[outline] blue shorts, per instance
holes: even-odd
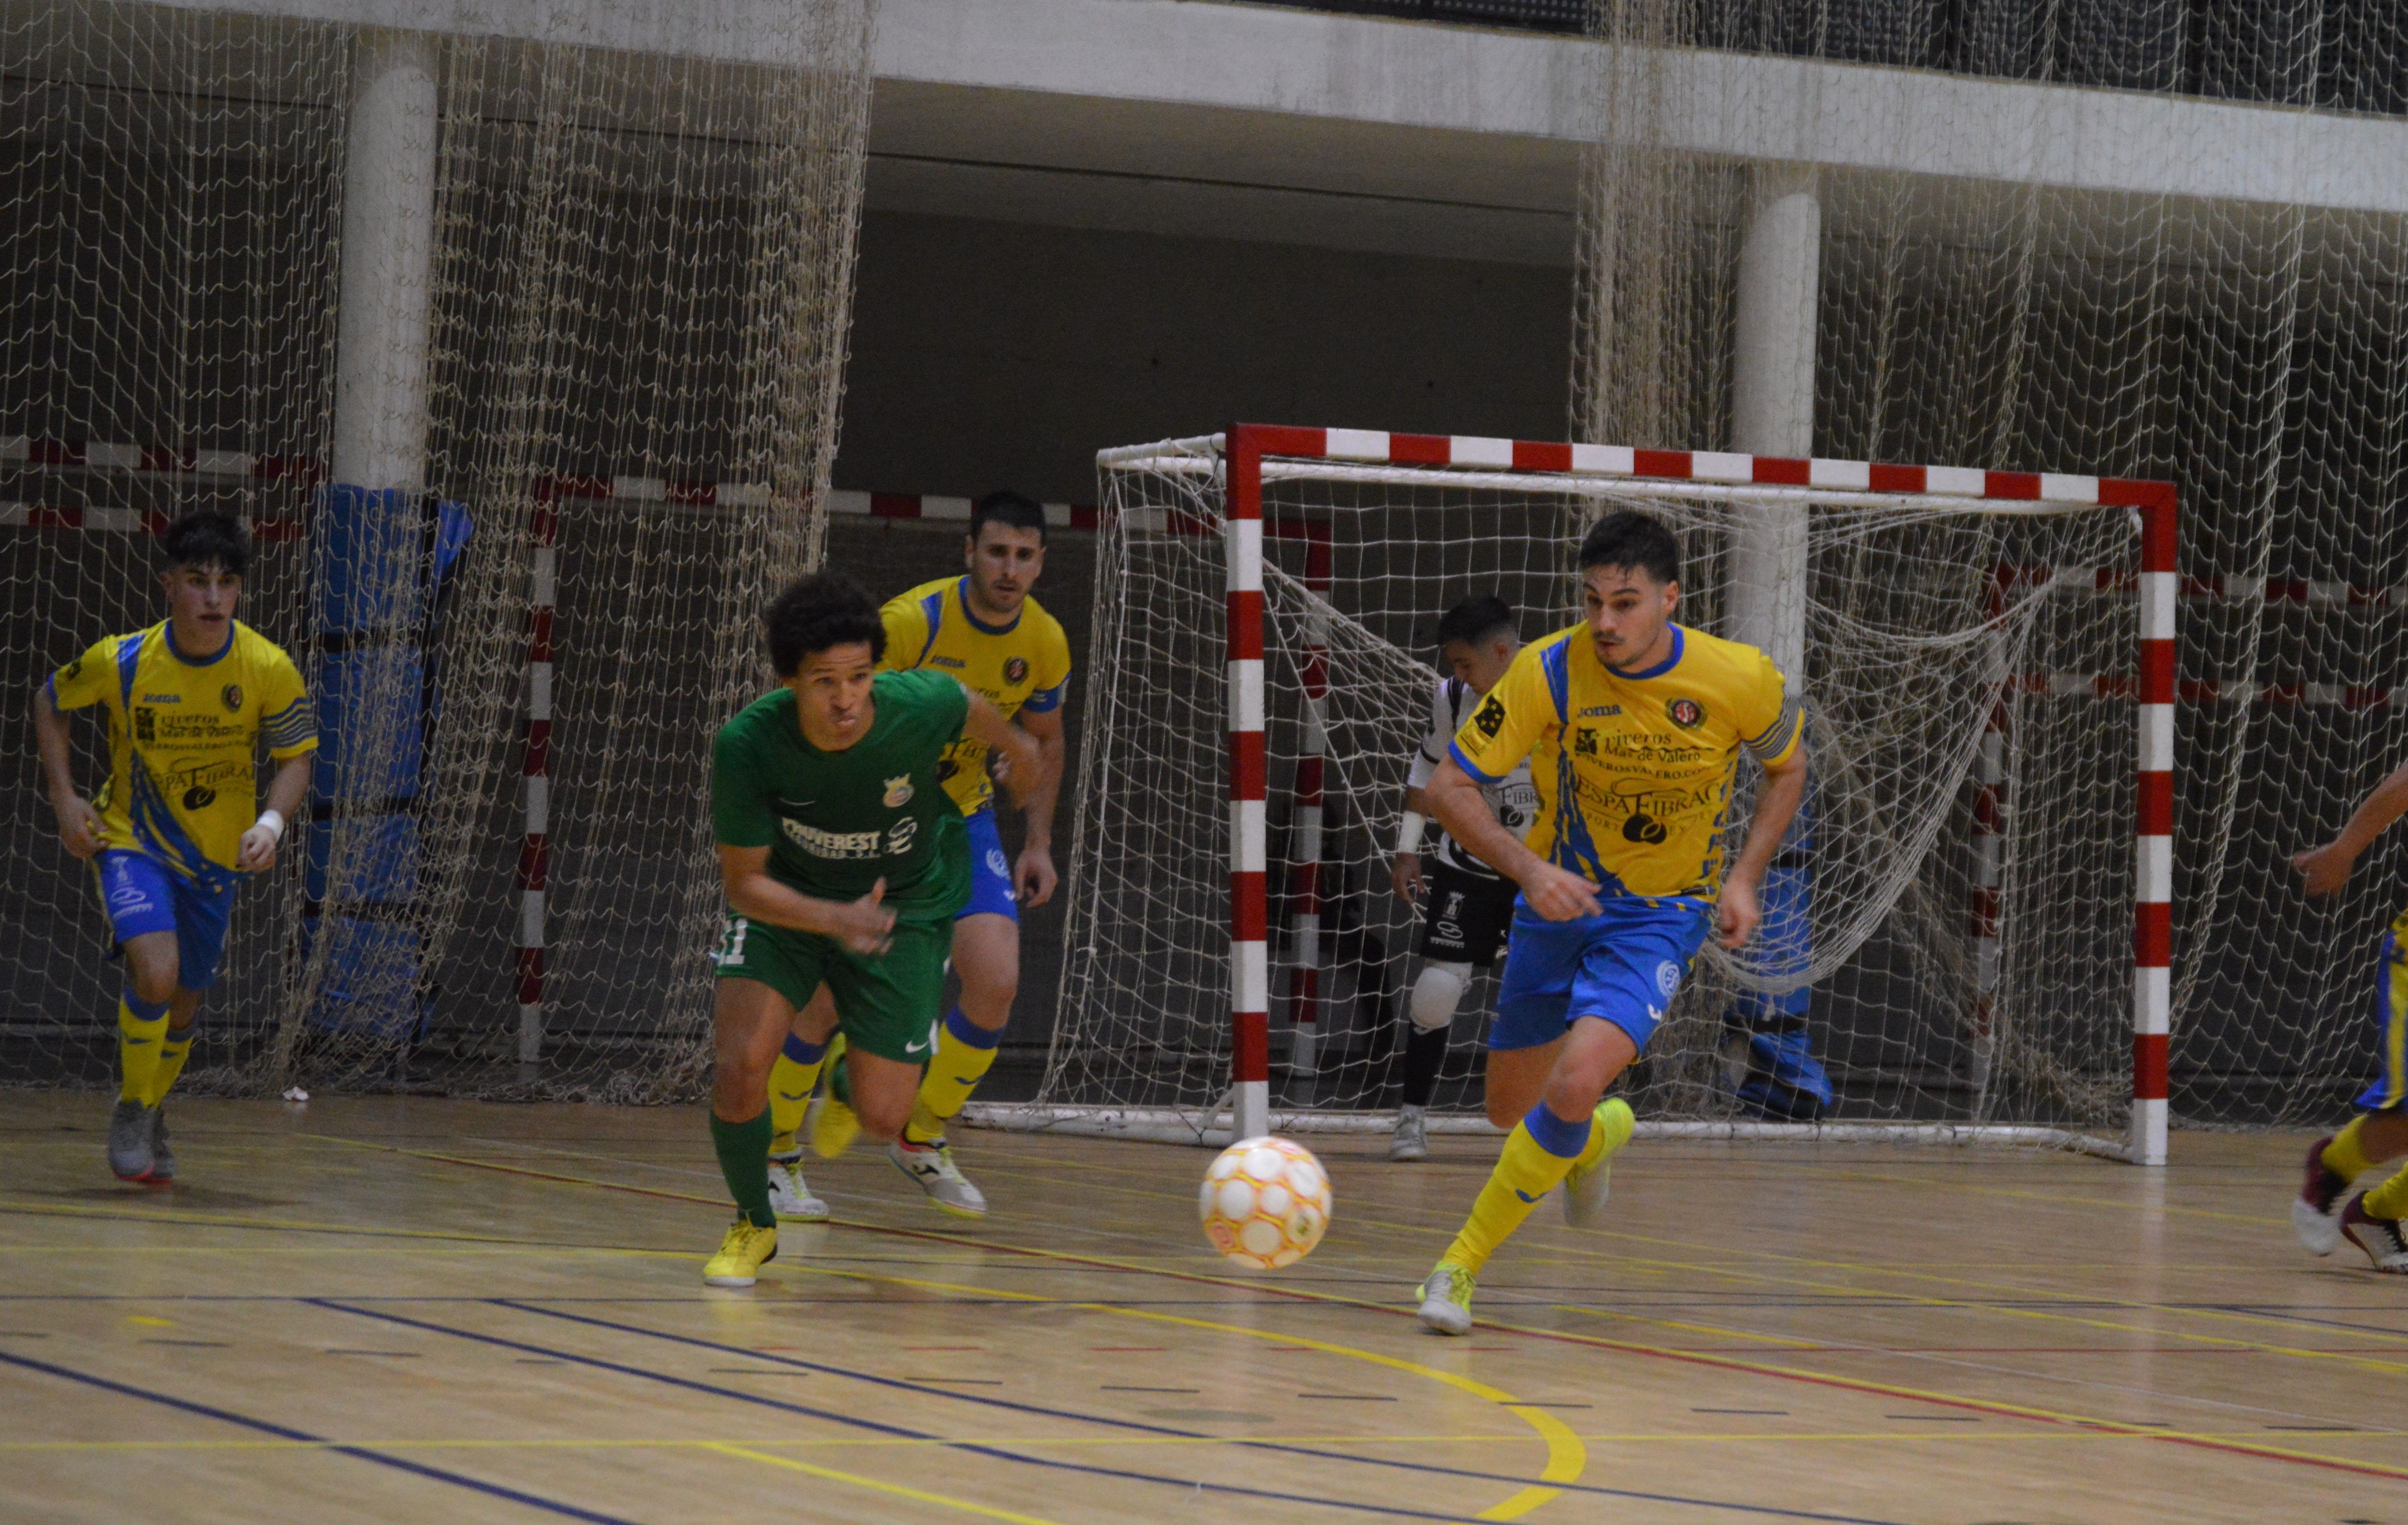
[[[231,880],[216,887],[187,881],[142,852],[108,848],[98,855],[95,871],[104,909],[109,919],[114,939],[120,946],[140,934],[171,931],[178,938],[180,988],[204,991],[215,981],[222,960],[236,884]]]
[[[2383,942],[2372,1006],[2382,1067],[2381,1076],[2356,1100],[2355,1106],[2368,1111],[2398,1108],[2408,1092],[2408,950],[2403,950],[2395,935],[2386,934]]]
[[[1003,850],[995,813],[990,806],[965,819],[970,861],[971,891],[968,902],[955,919],[984,913],[999,914],[1019,921],[1010,862]]]
[[[1693,899],[1608,896],[1598,916],[1570,921],[1547,921],[1517,899],[1497,1010],[1486,1045],[1492,1051],[1534,1048],[1562,1037],[1570,1022],[1581,1017],[1597,1016],[1623,1029],[1642,1051],[1674,996],[1708,931],[1710,917],[1706,904]]]

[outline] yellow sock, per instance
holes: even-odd
[[[928,1143],[942,1137],[951,1119],[958,1114],[995,1060],[1001,1032],[978,1028],[957,1006],[949,1011],[940,1031],[937,1048],[925,1070],[905,1133],[907,1142]]]
[[[2408,1167],[2404,1167],[2377,1187],[2365,1193],[2361,1205],[2364,1212],[2371,1217],[2396,1220],[2408,1217]]]
[[[790,1032],[771,1070],[768,1086],[773,1137],[770,1151],[773,1157],[798,1151],[797,1134],[825,1059],[826,1045],[811,1045]]]
[[[180,1030],[169,1029],[160,1042],[154,1075],[144,1104],[154,1107],[161,1105],[179,1076],[196,1033],[196,1023]]]
[[[150,1105],[147,1099],[156,1078],[162,1042],[167,1028],[167,1004],[140,1002],[130,991],[122,995],[118,1014],[121,1036],[122,1100]]]
[[[2367,1117],[2362,1113],[2343,1128],[2326,1147],[2321,1157],[2325,1168],[2346,1180],[2352,1180],[2372,1167],[2372,1162],[2364,1152],[2360,1137]]]
[[[1576,1164],[1592,1163],[1606,1143],[1589,1117],[1569,1123],[1555,1117],[1541,1101],[1510,1133],[1500,1157],[1476,1200],[1470,1215],[1440,1261],[1477,1273],[1495,1250],[1519,1227],[1539,1201],[1558,1185]]]

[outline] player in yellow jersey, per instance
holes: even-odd
[[[74,857],[94,862],[96,887],[128,974],[118,1007],[122,1086],[108,1129],[111,1170],[123,1180],[165,1181],[175,1173],[163,1119],[163,1101],[184,1066],[202,994],[216,978],[235,892],[242,880],[273,865],[285,823],[306,796],[317,741],[313,711],[299,673],[285,652],[234,618],[250,554],[240,525],[225,513],[201,511],[178,519],[165,532],[167,620],[138,633],[106,637],[50,677],[34,695],[33,723],[62,842]],[[95,706],[105,713],[111,758],[108,780],[90,800],[75,790],[66,711]],[[256,748],[264,742],[276,765],[264,811],[257,803]]]
[[[1014,786],[1024,818],[1024,843],[1016,861],[1006,858],[997,828],[986,744],[967,733],[947,751],[943,785],[967,822],[972,881],[970,899],[954,922],[951,962],[961,981],[960,998],[926,1039],[927,1065],[910,1121],[886,1152],[898,1168],[921,1185],[937,1206],[961,1217],[983,1216],[986,1200],[955,1165],[945,1132],[990,1065],[1015,997],[1019,972],[1019,912],[1047,903],[1059,882],[1049,847],[1064,753],[1062,706],[1072,664],[1060,623],[1028,594],[1043,571],[1047,530],[1040,505],[1006,491],[990,494],[974,506],[965,545],[966,574],[925,582],[888,601],[881,610],[887,639],[882,664],[891,670],[932,669],[949,674],[1037,739],[1043,766],[1041,778]],[[824,991],[799,1019],[771,1077],[773,1202],[781,1215],[807,1220],[826,1214],[800,1181],[796,1124],[824,1067],[836,1060],[809,1043],[806,1032],[825,1030]],[[832,1093],[821,1098],[812,1131],[815,1147],[835,1153],[851,1141],[846,1105]]]
[[[2378,1164],[2408,1153],[2408,910],[2401,911],[2388,928],[2381,946],[2374,1003],[2383,1075],[2355,1101],[2361,1115],[2310,1147],[2304,1183],[2292,1209],[2295,1229],[2305,1247],[2319,1255],[2329,1254],[2345,1237],[2367,1254],[2377,1271],[2408,1275],[2408,1170],[2404,1168],[2367,1192],[2350,1194],[2358,1176]],[[2331,842],[2293,857],[2306,893],[2316,897],[2340,893],[2358,858],[2408,806],[2408,764],[2401,764],[2370,792]]]
[[[1727,948],[1744,945],[1760,919],[1756,890],[1804,791],[1800,707],[1762,651],[1677,625],[1679,545],[1656,519],[1627,510],[1601,519],[1579,547],[1586,621],[1524,648],[1462,728],[1425,790],[1435,815],[1456,842],[1521,885],[1489,1045],[1488,1092],[1491,1115],[1521,1115],[1466,1224],[1418,1291],[1421,1322],[1442,1334],[1468,1333],[1476,1273],[1542,1197],[1561,1184],[1567,1221],[1593,1227],[1603,1215],[1611,1155],[1628,1140],[1634,1122],[1626,1102],[1599,1099],[1652,1036],[1711,926]],[[1721,843],[1737,761],[1743,749],[1766,771],[1744,845],[1726,874]],[[1539,811],[1526,841],[1499,822],[1480,793],[1529,760]]]

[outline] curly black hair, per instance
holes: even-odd
[[[198,509],[180,516],[168,525],[162,537],[169,568],[215,569],[238,579],[247,574],[251,554],[250,541],[236,517],[219,510]]]
[[[840,573],[823,572],[801,578],[783,591],[764,615],[763,623],[773,669],[781,678],[792,678],[810,654],[846,644],[867,643],[873,663],[884,655],[885,633],[877,604],[857,581]]]

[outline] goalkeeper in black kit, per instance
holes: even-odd
[[[1438,679],[1431,693],[1430,728],[1412,764],[1394,867],[1396,891],[1423,913],[1417,949],[1424,963],[1406,1004],[1411,1026],[1405,1048],[1402,1103],[1389,1149],[1391,1162],[1418,1162],[1427,1154],[1426,1115],[1448,1045],[1450,1029],[1475,968],[1494,967],[1503,957],[1519,887],[1440,833],[1424,862],[1426,805],[1423,791],[1464,721],[1511,664],[1522,646],[1512,609],[1498,596],[1467,597],[1444,613],[1436,634],[1449,676]],[[1526,761],[1507,777],[1481,791],[1498,821],[1518,836],[1526,833],[1536,815],[1537,796]],[[1499,1121],[1510,1128],[1519,1112]]]

